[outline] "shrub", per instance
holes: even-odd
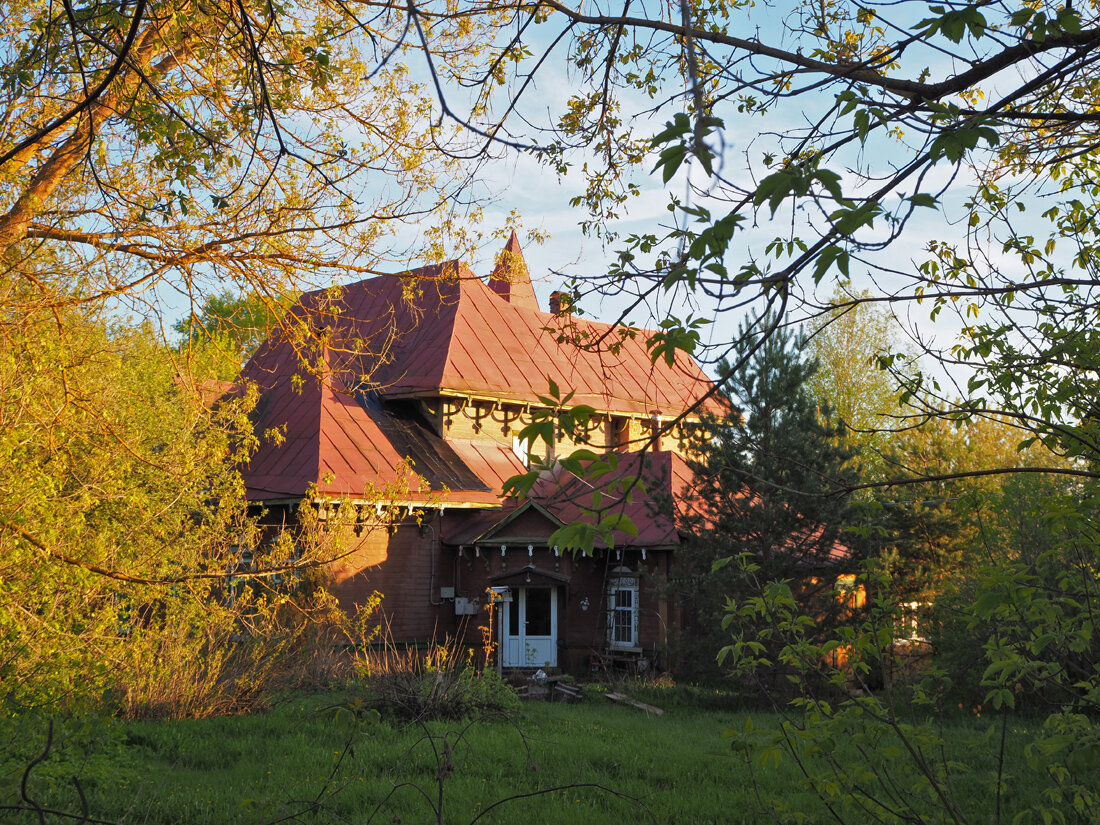
[[[433,646],[423,658],[411,656],[389,656],[389,667],[375,667],[367,679],[370,700],[379,710],[403,719],[422,721],[455,719],[504,712],[518,707],[518,698],[512,688],[490,669],[479,670],[475,665],[472,652],[457,652],[452,644]]]
[[[182,622],[171,612],[155,626],[134,629],[121,648],[113,688],[103,697],[102,708],[132,719],[198,718],[263,709],[278,692],[294,689],[324,687],[347,675],[347,659],[335,653],[339,642],[347,638],[346,620],[332,598],[322,591],[293,599],[286,593],[254,601],[243,624],[238,614],[215,605],[197,604]]]

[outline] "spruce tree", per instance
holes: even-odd
[[[824,627],[844,615],[845,601],[833,595],[839,579],[855,572],[864,553],[861,540],[853,528],[860,524],[860,507],[844,491],[858,479],[853,452],[826,408],[819,407],[807,386],[817,362],[807,357],[804,336],[779,327],[765,337],[752,335],[754,325],[746,320],[739,332],[740,349],[719,366],[719,379],[730,408],[728,417],[710,422],[711,436],[702,459],[695,464],[694,511],[682,515],[689,538],[680,555],[679,581],[688,627],[681,645],[680,669],[700,675],[717,675],[716,655],[743,622],[728,620],[730,599],[736,605],[759,594],[769,582],[784,581]],[[777,326],[769,316],[755,325],[758,330]]]

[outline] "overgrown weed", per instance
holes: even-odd
[[[456,640],[448,639],[441,643],[433,643],[426,651],[402,650],[389,639],[363,671],[368,701],[384,713],[401,719],[421,721],[461,719],[495,713],[501,714],[518,709],[519,700],[512,688],[490,668],[484,667],[480,657],[474,650],[462,647]]]

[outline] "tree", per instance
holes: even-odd
[[[853,453],[829,418],[828,408],[819,408],[807,388],[818,364],[804,358],[805,337],[787,330],[778,330],[760,341],[749,359],[736,369],[724,364],[720,372],[733,410],[727,420],[713,422],[711,439],[702,460],[695,465],[696,483],[682,525],[693,533],[680,558],[684,602],[692,620],[681,657],[686,668],[696,661],[699,672],[711,672],[728,626],[736,635],[751,638],[756,630],[747,622],[722,622],[731,601],[738,603],[753,596],[768,582],[785,581],[823,628],[836,621],[845,604],[834,595],[839,577],[856,574],[864,549],[854,530],[859,524],[858,505],[849,498],[831,497],[827,493],[854,481]],[[753,347],[752,328],[768,329],[774,317],[744,323],[738,339]]]
[[[0,318],[0,463],[5,467],[0,492],[0,701],[58,709],[97,708],[136,715],[200,715],[243,707],[261,699],[270,686],[294,681],[296,657],[311,634],[298,638],[305,618],[334,618],[317,564],[332,553],[308,531],[274,538],[246,570],[242,549],[262,546],[257,525],[249,516],[237,467],[255,440],[248,416],[252,395],[226,400],[213,411],[202,405],[199,390],[180,375],[176,354],[157,342],[150,326],[133,327],[75,302],[73,307],[25,313],[4,310]],[[233,573],[255,583],[254,588],[226,591]],[[274,586],[280,575],[297,574],[295,590]],[[20,303],[9,282],[4,308]]]
[[[1016,645],[1024,651],[1025,672],[1012,673],[1013,706],[1031,711],[1078,705],[1082,697],[1073,693],[1087,683],[1057,674],[1085,676],[1097,666],[1093,656],[1072,639],[1078,634],[1095,592],[1093,578],[1088,570],[1096,564],[1096,535],[1084,514],[1094,508],[1092,491],[1057,476],[1023,474],[1003,477],[984,489],[971,489],[965,499],[950,508],[964,517],[970,542],[958,553],[952,576],[941,578],[923,631],[931,644],[935,671],[942,676],[942,695],[947,701],[973,707],[985,704],[990,693],[987,668],[974,668],[975,650],[981,650],[994,661]],[[986,608],[990,600],[999,601],[997,590],[1010,581],[1020,597],[1032,587],[1036,602],[1010,622]],[[1049,596],[1056,601],[1054,614],[1043,617],[1041,610],[1050,608]],[[1049,641],[1035,644],[1046,633],[1053,633]]]
[[[809,350],[819,366],[808,383],[815,398],[833,410],[835,418],[848,429],[848,438],[860,447],[861,477],[870,480],[881,480],[888,476],[883,457],[893,434],[913,426],[912,412],[899,404],[901,385],[895,373],[881,368],[879,359],[895,357],[899,353],[898,323],[883,307],[870,303],[851,305],[821,317],[808,343]],[[834,302],[847,304],[851,292],[838,289],[833,298]],[[903,363],[898,358],[895,371],[900,371]]]
[[[72,7],[27,0],[11,5],[6,15],[0,83],[0,248],[10,278],[26,275],[18,261],[46,248],[67,268],[65,282],[80,290],[40,290],[37,302],[122,300],[154,319],[172,290],[196,306],[233,283],[238,289],[272,295],[359,272],[373,272],[388,253],[387,237],[402,222],[419,227],[436,252],[472,231],[457,222],[473,193],[462,186],[472,169],[447,155],[463,148],[453,131],[432,122],[430,94],[401,61],[401,30],[409,17],[384,7],[359,10],[321,0],[279,5],[228,2],[196,5],[188,0],[135,0],[120,6],[94,2]],[[476,63],[480,46],[470,33],[455,25],[423,33],[441,65]]]
[[[236,465],[256,440],[246,416],[251,390],[208,411],[202,378],[234,378],[247,344],[231,341],[231,370],[213,360],[215,346],[170,351],[154,339],[185,303],[196,317],[229,309],[221,298],[229,288],[272,307],[307,284],[328,285],[351,272],[371,272],[401,248],[389,237],[413,225],[435,255],[476,235],[476,195],[464,185],[474,166],[453,156],[466,147],[460,134],[431,118],[432,95],[400,59],[405,10],[357,9],[323,0],[281,4],[139,0],[117,4],[20,1],[5,5],[0,52],[0,413],[5,489],[0,490],[0,542],[3,546],[0,667],[5,689],[37,701],[138,706],[160,687],[194,688],[181,707],[207,689],[234,694],[222,677],[240,664],[241,685],[287,663],[273,637],[286,618],[288,593],[268,585],[290,570],[307,582],[323,554],[307,533],[279,540],[248,576],[258,587],[227,593],[227,576],[239,568],[242,547],[255,545],[258,531],[247,513]],[[415,26],[441,66],[458,66],[478,59],[479,41],[460,25],[432,30]],[[325,612],[324,598],[311,590],[298,603],[300,617]],[[258,646],[229,644],[251,625]],[[136,329],[118,318],[136,311],[146,324]],[[314,332],[306,322],[294,334],[307,338]],[[169,663],[198,670],[171,674]],[[251,664],[236,660],[264,649]]]
[[[225,380],[235,380],[242,366],[275,328],[285,320],[293,300],[284,295],[271,296],[259,293],[235,294],[228,289],[216,294],[207,296],[198,312],[176,322],[172,328],[182,335],[181,350],[188,353],[196,348],[210,347],[223,357],[221,365],[213,365],[217,370],[217,375]]]

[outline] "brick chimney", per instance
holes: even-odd
[[[530,278],[529,272],[516,234],[514,229],[489,279],[489,287],[506,301],[520,308],[538,311],[539,307]]]
[[[573,303],[572,296],[569,292],[555,291],[550,294],[550,312],[554,315],[563,315],[571,313]]]

